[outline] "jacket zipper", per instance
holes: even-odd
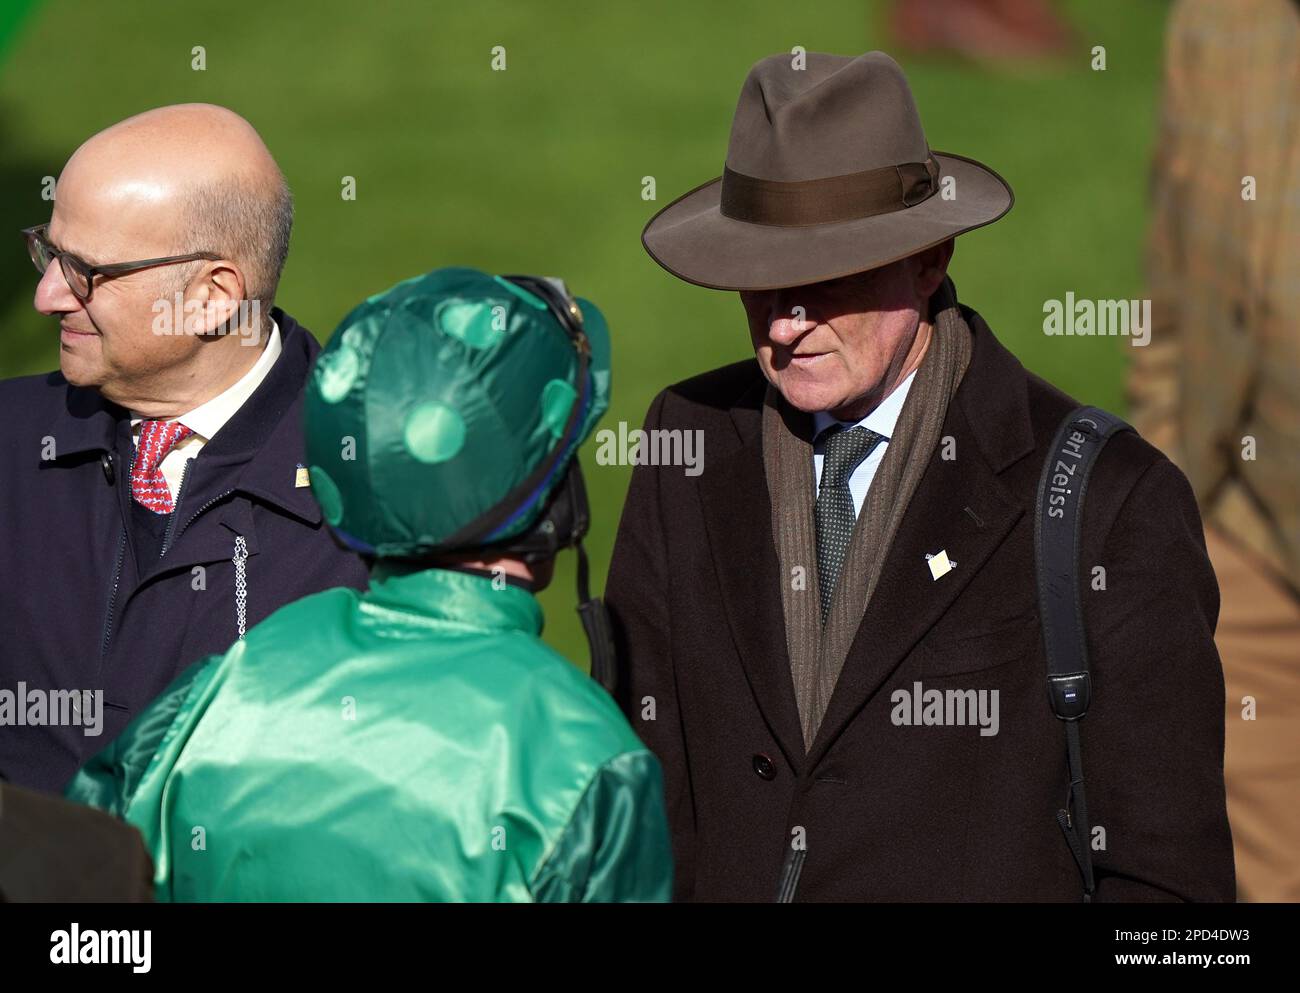
[[[119,535],[118,550],[112,584],[105,618],[100,659],[102,663],[107,653],[112,627],[116,597],[119,589],[121,569],[125,550],[127,524],[124,519]],[[136,453],[133,449],[132,455],[129,461],[125,484],[129,489],[131,476],[136,458]],[[115,488],[114,497],[118,495]]]
[[[114,575],[108,603],[104,626],[100,658],[102,662],[107,653],[108,645],[112,627],[116,596],[120,582],[120,573],[124,555],[126,536],[125,527],[120,531]]]
[[[180,482],[177,491],[173,509],[168,522],[159,556],[161,559],[169,547],[174,525],[178,515],[184,491],[184,487],[192,459],[187,459],[183,468]]]

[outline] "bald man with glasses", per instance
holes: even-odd
[[[257,622],[287,602],[332,586],[365,586],[365,564],[332,540],[309,488],[300,423],[302,390],[319,347],[311,334],[274,304],[292,225],[292,199],[283,175],[252,125],[225,108],[195,104],[159,108],[127,119],[88,139],[71,157],[59,178],[51,219],[22,232],[39,275],[33,304],[59,325],[59,372],[0,382],[0,521],[5,522],[0,599],[0,779],[40,790],[59,791],[86,758],[104,748],[189,662],[226,649]]]

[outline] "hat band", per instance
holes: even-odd
[[[752,223],[779,226],[800,226],[826,224],[895,212],[923,202],[937,192],[940,168],[934,157],[930,155],[924,163],[906,163],[845,175],[802,181],[771,181],[750,176],[723,167],[720,211],[727,218]]]

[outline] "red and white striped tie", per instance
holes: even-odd
[[[134,500],[146,508],[156,513],[170,513],[174,508],[172,495],[160,467],[163,460],[175,445],[193,434],[193,430],[177,421],[144,420],[131,477],[131,487]]]

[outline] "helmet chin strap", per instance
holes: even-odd
[[[616,652],[608,609],[601,597],[590,597],[588,581],[588,559],[580,539],[575,545],[578,557],[577,573],[578,603],[577,610],[589,645],[590,655],[590,675],[613,696],[617,692],[617,679]]]
[[[578,556],[577,571],[578,612],[589,646],[592,678],[613,695],[616,688],[616,656],[610,618],[602,598],[590,595],[589,562],[582,542],[590,523],[589,504],[580,465],[576,457],[571,462],[540,518],[527,533],[508,542],[484,549],[493,553],[518,558],[531,565],[554,557],[564,548],[575,547]]]

